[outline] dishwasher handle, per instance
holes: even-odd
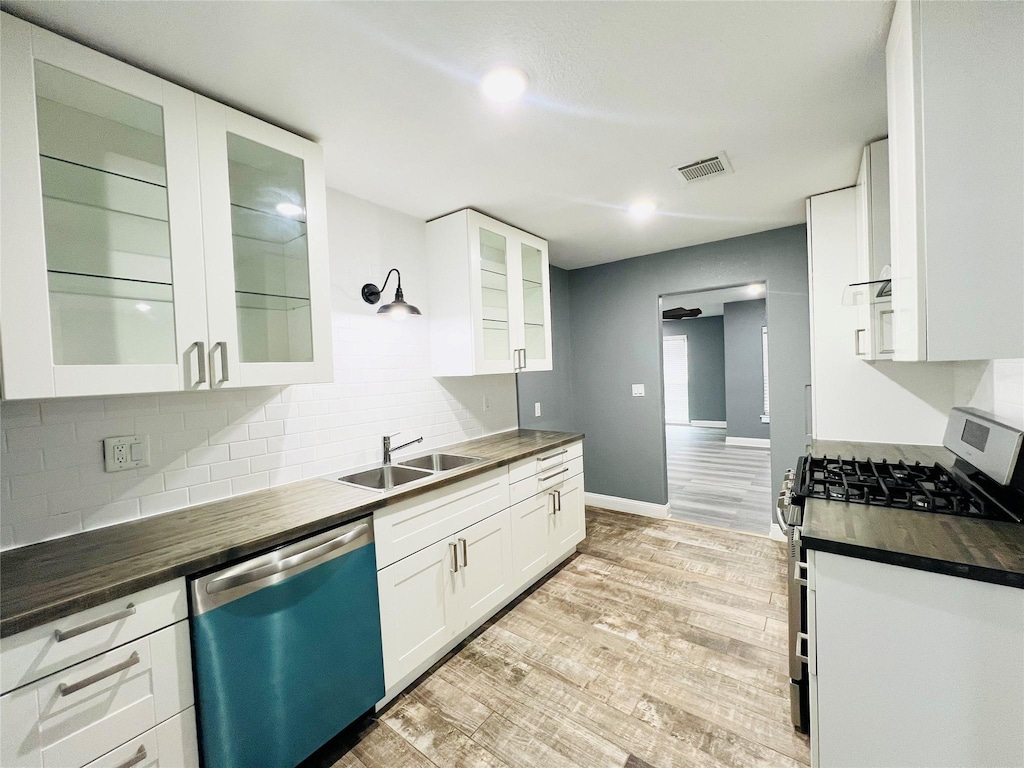
[[[329,541],[275,562],[220,577],[209,582],[206,586],[206,594],[215,594],[261,580],[308,563],[349,544],[363,536],[369,531],[370,525],[365,523]]]

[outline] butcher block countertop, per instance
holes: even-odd
[[[1010,522],[998,522],[926,512],[849,503],[834,500],[806,499],[800,537],[807,548],[1016,587],[1024,589],[1024,525]],[[835,457],[914,462],[952,467],[954,455],[942,447],[839,442],[816,440],[812,447],[812,455]]]
[[[584,439],[582,434],[531,430],[513,430],[433,450],[482,458],[483,461],[385,492],[366,490],[321,479],[310,479],[157,516],[108,527],[0,553],[0,638],[176,578],[196,574],[334,527],[394,503],[458,482],[544,451]]]

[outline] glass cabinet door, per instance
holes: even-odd
[[[211,344],[211,384],[215,387],[304,383],[333,380],[330,320],[330,286],[326,240],[326,196],[320,146],[224,106],[200,97],[198,107],[208,302]]]
[[[18,197],[3,206],[3,225],[17,242],[16,255],[4,241],[4,317],[5,397],[40,397],[173,390],[203,385],[197,343],[205,339],[194,100],[189,92],[32,26],[4,17],[3,91],[12,93],[4,102],[4,198]],[[189,305],[198,305],[200,317],[186,315]],[[8,174],[8,158],[18,157]],[[23,344],[32,341],[31,357]]]
[[[539,248],[527,243],[521,243],[521,252],[523,303],[523,344],[525,351],[526,367],[531,370],[544,370],[551,368],[550,329],[548,295],[549,297],[546,254]]]
[[[511,326],[509,292],[508,241],[504,236],[482,227],[479,230],[481,303],[482,309],[482,359],[487,362],[506,363],[511,362]]]

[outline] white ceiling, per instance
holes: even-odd
[[[738,286],[707,291],[667,295],[661,297],[661,309],[665,310],[683,307],[688,309],[699,308],[703,311],[701,317],[719,316],[724,314],[724,304],[765,298],[765,287],[763,283],[759,283],[746,286]]]
[[[892,2],[218,2],[11,0],[2,7],[208,95],[317,139],[325,145],[328,185],[426,220],[469,205],[549,239],[552,263],[574,268],[803,222],[806,196],[854,183],[861,146],[886,133],[884,49]],[[530,75],[528,99],[503,109],[479,97],[478,78],[497,62],[517,65]],[[726,149],[736,173],[687,187],[673,177],[672,167],[708,157]],[[624,208],[641,196],[658,201],[659,215],[643,224],[632,221]]]

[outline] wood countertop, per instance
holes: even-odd
[[[855,504],[832,500],[805,499],[801,539],[807,548],[1016,587],[1024,589],[1024,524],[990,521],[912,510]],[[817,440],[812,445],[812,455],[913,462],[951,467],[955,456],[943,447],[824,441]]]
[[[482,458],[479,462],[385,492],[366,490],[320,478],[306,480],[198,506],[7,551],[0,553],[0,638],[170,580],[203,572],[342,524],[386,506],[437,489],[542,452],[583,439],[583,434],[532,430],[513,430],[432,450]]]

